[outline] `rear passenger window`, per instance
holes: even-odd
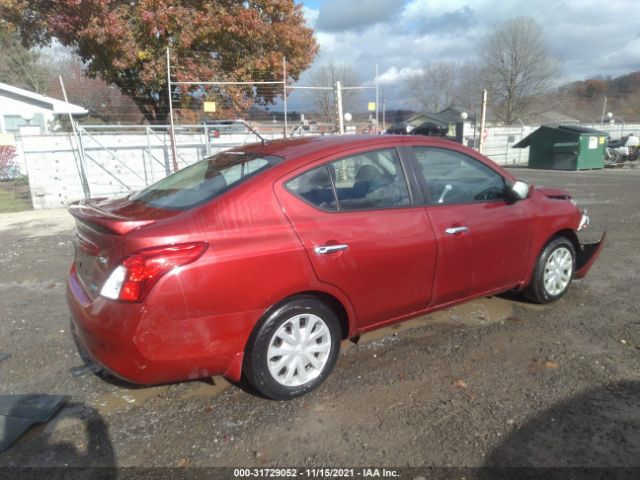
[[[288,189],[301,198],[319,208],[326,210],[337,210],[336,201],[330,176],[328,170],[327,165],[324,165],[307,172],[293,179],[286,184]]]
[[[345,211],[352,210],[393,207],[410,205],[410,199],[409,192],[402,167],[396,153],[395,149],[386,149],[359,154],[335,161],[328,165],[334,181],[340,209]]]
[[[287,188],[299,197],[321,209],[346,211],[395,207],[411,205],[409,191],[401,164],[394,149],[387,149],[364,153],[344,158],[316,168],[297,177],[287,183]]]

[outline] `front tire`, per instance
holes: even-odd
[[[554,302],[563,296],[568,289],[572,281],[575,270],[576,258],[575,248],[572,242],[568,239],[564,237],[557,237],[548,243],[543,250],[538,258],[531,281],[524,292],[527,297],[534,302],[543,304]]]
[[[338,357],[341,339],[339,322],[335,314],[330,308],[315,297],[305,295],[296,297],[279,306],[260,322],[250,337],[245,355],[245,376],[254,388],[266,397],[277,400],[285,400],[306,394],[321,384],[333,369]]]

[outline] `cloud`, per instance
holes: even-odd
[[[414,19],[408,19],[405,15],[405,21],[411,28],[417,32],[430,33],[439,33],[445,35],[456,35],[461,31],[467,31],[477,23],[477,19],[473,10],[467,6],[454,11],[445,12],[438,15],[430,16],[421,16]]]
[[[563,81],[583,79],[597,75],[619,75],[640,69],[640,18],[627,0],[607,0],[606,6],[597,0],[514,0],[507,2],[503,0],[326,0],[310,3],[303,8],[306,19],[316,30],[316,38],[321,48],[315,66],[331,62],[339,64],[346,63],[358,72],[366,85],[374,85],[376,63],[380,72],[379,79],[388,96],[402,97],[404,82],[410,72],[417,72],[431,62],[449,62],[460,63],[475,59],[480,40],[503,21],[520,16],[531,16],[539,22],[550,50],[563,64]]]
[[[384,72],[380,74],[378,78],[380,85],[393,85],[405,81],[412,76],[421,73],[423,69],[419,69],[408,67],[404,67],[399,69],[393,66]]]
[[[322,31],[329,32],[335,32],[361,29],[368,26],[384,22],[388,22],[403,9],[403,0],[326,0],[322,5],[320,9],[316,24],[316,28]]]
[[[302,12],[309,26],[313,28],[315,28],[319,14],[319,10],[311,8],[305,5],[303,5],[302,10]]]

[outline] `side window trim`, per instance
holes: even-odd
[[[420,183],[420,179],[417,173],[415,164],[416,160],[413,150],[414,147],[402,145],[396,148],[399,159],[403,169],[409,190],[410,200],[412,206],[422,206],[425,201],[424,191]]]
[[[332,213],[338,213],[342,212],[342,208],[340,204],[338,194],[337,195],[336,182],[334,176],[334,169],[329,168],[330,161],[323,164],[323,165],[327,171],[331,184],[333,194],[336,204],[336,210],[332,211]]]
[[[420,168],[417,157],[415,153],[415,148],[421,147],[416,145],[406,146],[407,156],[410,164],[413,176],[420,194],[421,206],[432,206],[430,196],[425,181],[424,177],[420,172]]]

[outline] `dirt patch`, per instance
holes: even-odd
[[[64,297],[64,280],[71,261],[71,217],[64,211],[0,215],[0,238],[4,247],[0,254],[0,349],[13,355],[0,363],[0,393],[44,393],[72,395],[72,401],[53,424],[36,430],[0,457],[0,465],[187,466],[442,466],[524,465],[528,466],[605,465],[637,465],[640,457],[638,385],[640,381],[640,283],[640,218],[634,206],[640,204],[639,171],[550,172],[518,170],[516,174],[533,183],[570,188],[579,204],[588,204],[592,223],[587,234],[597,238],[603,229],[608,231],[608,244],[587,278],[574,284],[568,294],[554,305],[538,306],[504,297],[483,298],[363,336],[358,346],[346,342],[335,370],[324,385],[310,395],[288,402],[272,402],[254,395],[242,386],[188,382],[147,389],[134,389],[106,381],[95,375],[72,376],[70,369],[81,365],[68,331],[68,314]]]

